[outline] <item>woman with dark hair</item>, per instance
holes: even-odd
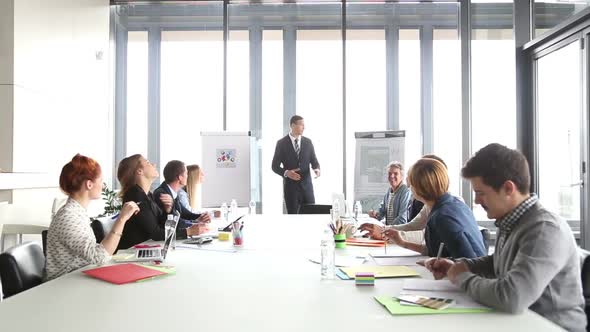
[[[158,171],[155,166],[141,155],[137,154],[125,158],[119,163],[117,177],[121,185],[121,194],[123,202],[133,201],[138,203],[140,209],[138,213],[131,218],[133,222],[129,223],[125,226],[121,240],[117,249],[125,249],[150,239],[156,241],[163,241],[165,237],[165,233],[164,224],[168,213],[171,213],[173,206],[173,200],[171,196],[167,194],[159,195],[164,207],[163,211],[156,203],[150,190],[152,183],[159,175]],[[176,234],[176,239],[185,239],[189,236],[198,235],[207,232],[207,228],[204,224],[196,223],[190,227],[183,229],[177,229]]]
[[[87,213],[87,208],[91,200],[100,199],[102,190],[102,174],[100,165],[93,159],[77,154],[72,160],[63,167],[60,175],[59,184],[62,191],[68,195],[68,199],[64,206],[58,210],[51,222],[47,237],[47,255],[44,279],[50,280],[89,264],[101,264],[106,262],[115,251],[119,242],[124,226],[131,216],[140,210],[134,202],[125,203],[111,230],[105,237],[101,243],[96,243],[96,239],[90,225],[90,219]]]

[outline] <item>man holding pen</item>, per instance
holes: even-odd
[[[536,195],[530,192],[530,178],[528,162],[522,153],[498,144],[490,144],[477,152],[462,169],[462,176],[470,181],[475,193],[475,202],[483,207],[489,218],[496,219],[495,223],[498,229],[494,255],[471,259],[460,259],[454,262],[448,259],[431,258],[425,265],[437,279],[448,277],[451,282],[458,285],[478,302],[502,311],[518,313],[528,308],[570,331],[585,331],[587,322],[584,310],[580,273],[580,260],[575,241],[569,225],[559,216],[547,210],[540,204]]]

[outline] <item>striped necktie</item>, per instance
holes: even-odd
[[[298,138],[297,137],[294,141],[295,145],[295,151],[299,157],[300,150],[300,147]]]

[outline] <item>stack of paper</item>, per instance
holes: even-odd
[[[429,257],[421,256],[416,252],[412,255],[380,255],[370,254],[374,261],[378,265],[386,266],[393,265],[403,265],[410,266],[417,265],[417,261],[426,259]]]
[[[354,278],[357,272],[370,272],[374,273],[375,278],[385,278],[408,277],[412,277],[419,276],[418,272],[408,267],[404,266],[382,266],[360,265],[361,266],[348,267],[344,267],[340,269],[350,278]]]
[[[349,256],[335,256],[335,266],[338,267],[344,267],[361,265],[365,260],[365,258],[363,257]],[[321,259],[318,254],[318,256],[314,256],[309,258],[309,262],[310,261],[317,264],[321,264]]]

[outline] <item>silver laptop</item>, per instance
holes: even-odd
[[[163,262],[165,258],[173,237],[172,233],[165,241],[163,247],[151,248],[132,249],[128,251],[125,251],[121,252],[112,257],[115,262],[131,262],[152,261]],[[124,254],[128,252],[128,256]]]

